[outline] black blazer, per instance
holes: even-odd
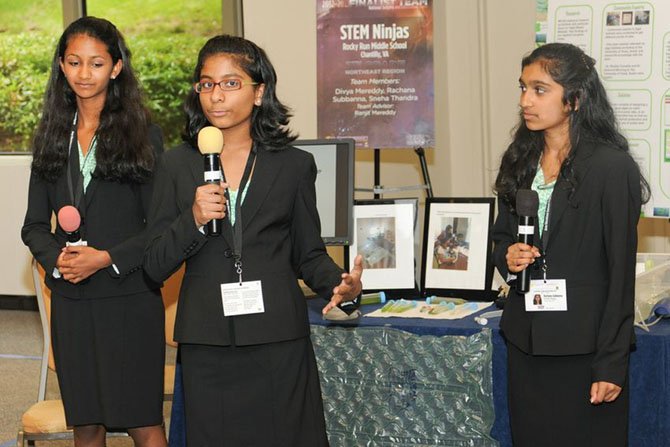
[[[574,194],[570,197],[570,185],[561,176],[555,186],[551,200],[547,246],[536,240],[535,244],[546,257],[547,278],[567,280],[567,312],[525,312],[524,298],[511,288],[501,321],[501,327],[507,340],[526,353],[542,355],[565,355],[595,353],[592,371],[593,381],[602,380],[622,385],[626,376],[630,346],[634,339],[633,327],[637,236],[637,225],[641,209],[641,194],[639,169],[629,154],[591,141],[584,141],[576,147],[574,168],[578,184]],[[499,213],[494,228],[494,257],[497,268],[505,279],[508,274],[505,255],[509,246],[517,241],[518,218],[499,199]],[[540,279],[542,275],[537,262],[530,266],[533,278]]]
[[[149,279],[141,270],[146,239],[146,217],[150,206],[153,183],[151,179],[143,184],[114,182],[93,178],[90,182],[79,208],[82,218],[80,230],[83,239],[94,248],[108,251],[119,274],[111,266],[95,273],[86,281],[76,284],[52,276],[59,255],[67,240],[66,235],[59,226],[52,232],[52,215],[66,205],[72,205],[67,180],[67,173],[65,170],[54,183],[47,182],[31,173],[27,210],[21,234],[23,240],[33,255],[46,271],[46,284],[56,293],[71,298],[86,299],[125,295],[159,288],[159,284]],[[162,132],[158,126],[150,126],[149,138],[158,159],[163,150]]]
[[[232,228],[228,218],[223,219],[222,236],[207,237],[197,229],[192,212],[195,189],[203,183],[203,156],[187,143],[165,153],[156,172],[156,189],[149,220],[151,234],[144,265],[146,272],[156,281],[163,281],[185,261],[186,267],[181,288],[175,327],[175,340],[180,342],[216,345],[247,345],[282,341],[308,336],[309,330],[305,298],[297,281],[300,277],[321,296],[329,298],[333,289],[341,280],[342,271],[328,256],[320,235],[320,222],[316,207],[315,189],[316,167],[312,155],[291,146],[274,152],[258,146],[255,166],[241,210],[243,234],[243,281],[261,280],[265,313],[224,318],[220,284],[238,281],[232,254]]]

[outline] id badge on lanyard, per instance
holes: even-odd
[[[529,291],[524,295],[525,309],[530,312],[559,311],[567,311],[567,288],[565,279],[547,279],[547,273],[548,267],[546,263],[546,250],[549,237],[549,222],[551,198],[550,198],[545,215],[542,237],[544,252],[541,262],[542,262],[543,279],[537,280],[531,280]]]
[[[262,290],[262,284],[260,280],[252,281],[243,281],[242,256],[242,247],[243,243],[242,232],[242,216],[241,209],[242,193],[251,175],[252,168],[255,162],[256,154],[255,148],[252,148],[246,163],[245,170],[238,189],[239,193],[235,205],[235,225],[232,224],[234,248],[233,255],[235,262],[236,272],[239,278],[238,282],[220,284],[224,316],[232,316],[254,314],[264,312],[264,304]],[[226,198],[229,202],[230,196],[226,190]],[[222,175],[225,182],[225,173],[222,169]]]
[[[567,302],[566,281],[563,279],[542,279],[540,280],[532,280],[529,291],[524,296],[526,311],[536,312],[539,311],[567,311]]]

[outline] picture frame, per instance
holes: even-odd
[[[349,248],[349,265],[353,265],[354,258],[360,253],[363,257],[364,274],[363,279],[363,292],[383,291],[390,296],[398,296],[404,294],[418,295],[415,265],[417,219],[418,209],[418,199],[414,198],[394,199],[356,200],[354,204],[354,234],[352,244]]]
[[[421,288],[423,296],[460,297],[468,300],[493,301],[498,293],[491,290],[494,268],[492,257],[492,232],[495,198],[434,198],[426,199],[422,256]]]

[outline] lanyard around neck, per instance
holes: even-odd
[[[75,137],[78,116],[76,111],[73,119],[71,132],[68,147],[67,176],[67,181],[70,198],[72,204],[75,208],[79,208],[79,204],[83,195],[83,176],[79,168],[78,172],[76,190],[73,183],[73,172],[72,168],[73,156],[79,157],[78,146],[73,150],[73,147],[77,141]]]
[[[233,249],[233,253],[240,280],[241,282],[241,269],[242,247],[243,243],[242,238],[242,217],[241,208],[242,196],[247,183],[251,175],[252,170],[255,163],[257,152],[254,144],[247,158],[244,172],[238,188],[237,198],[235,204],[235,221],[234,225],[231,224],[233,235],[233,241],[234,245]],[[225,195],[228,204],[230,202],[230,194],[226,188]],[[224,183],[225,181],[225,173],[223,165],[221,171]]]
[[[543,275],[543,278],[546,284],[547,278],[547,274],[548,268],[546,260],[547,254],[547,246],[549,238],[549,232],[550,226],[549,221],[551,213],[550,211],[551,207],[551,203],[553,195],[553,190],[552,193],[549,197],[545,211],[544,216],[544,221],[541,238],[542,242],[542,255],[540,259],[540,264]]]

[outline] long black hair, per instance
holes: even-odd
[[[522,58],[521,69],[537,61],[554,81],[563,87],[563,104],[569,105],[569,134],[571,150],[561,166],[560,175],[568,181],[573,193],[577,185],[573,167],[577,146],[580,140],[584,138],[604,143],[615,148],[628,153],[629,147],[626,138],[619,132],[614,112],[608,100],[607,95],[595,68],[595,60],[587,55],[579,47],[565,43],[550,43],[537,48],[529,55]],[[494,192],[513,210],[515,206],[515,197],[518,189],[529,188],[534,178],[545,143],[543,131],[533,131],[528,129],[523,118],[523,111],[520,111],[520,119],[514,131],[513,140],[503,155],[500,170],[495,181]],[[649,198],[649,185],[641,175],[642,198],[645,203]]]
[[[202,48],[199,53],[193,76],[193,83],[199,82],[203,65],[208,57],[219,54],[231,55],[248,76],[256,83],[265,85],[261,105],[254,105],[251,118],[251,134],[252,140],[265,146],[270,150],[279,150],[289,144],[298,137],[287,128],[291,115],[288,108],[280,102],[276,95],[276,86],[277,80],[276,73],[265,51],[252,42],[244,38],[230,35],[218,35],[208,40]],[[197,134],[204,127],[210,125],[202,109],[198,95],[192,88],[185,101],[186,123],[182,138],[196,148]]]
[[[149,177],[153,168],[154,154],[148,139],[148,113],[142,102],[142,95],[131,65],[131,54],[121,34],[113,24],[107,20],[93,17],[83,17],[70,24],[59,39],[52,61],[51,72],[46,91],[42,115],[34,136],[32,169],[35,174],[50,182],[54,182],[63,171],[67,162],[73,118],[77,109],[76,96],[70,87],[60,67],[68,44],[76,36],[85,35],[104,43],[115,65],[121,59],[124,66],[116,78],[110,80],[96,135],[96,168],[92,176],[112,181],[141,183]]]

